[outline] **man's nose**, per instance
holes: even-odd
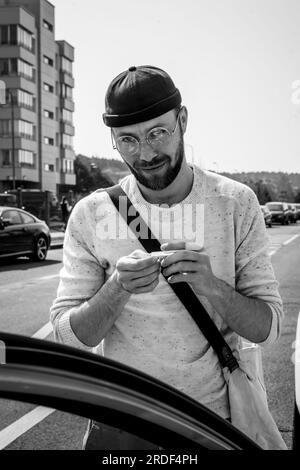
[[[139,154],[140,159],[148,162],[152,160],[157,154],[156,152],[147,141],[141,141],[140,144],[140,156]]]

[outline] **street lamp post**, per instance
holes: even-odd
[[[14,102],[13,95],[10,90],[9,92],[11,107],[11,117],[12,121],[11,125],[12,133],[12,174],[13,188],[12,188],[14,191],[16,186],[15,181],[15,142],[14,123]]]

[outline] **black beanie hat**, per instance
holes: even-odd
[[[169,75],[164,71],[156,67],[147,65],[143,66],[133,66],[123,72],[113,79],[107,91],[105,99],[105,105],[106,113],[103,114],[103,120],[106,125],[110,127],[119,127],[134,124],[152,119],[161,115],[167,112],[181,104],[181,96],[179,91],[175,86]]]

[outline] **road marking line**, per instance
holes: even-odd
[[[282,245],[285,246],[290,243],[294,240],[300,236],[298,233],[297,235],[295,235],[286,241],[285,242],[284,241]]]
[[[25,433],[38,424],[51,414],[57,410],[41,406],[38,406],[28,413],[24,415],[19,419],[0,431],[0,451],[6,447],[20,436]],[[53,331],[51,322],[49,322],[46,324],[35,333],[34,333],[31,338],[44,339]]]
[[[38,406],[28,413],[23,416],[19,419],[2,430],[0,432],[0,450],[2,450],[22,435],[28,431],[33,427],[38,424],[43,420],[57,410],[41,406]]]
[[[46,324],[35,333],[31,336],[33,337],[31,338],[44,339],[48,336],[49,336],[52,331],[53,331],[52,324],[53,323],[49,322]]]

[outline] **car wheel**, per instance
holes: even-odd
[[[39,236],[34,243],[34,251],[31,256],[30,254],[30,259],[31,259],[35,261],[43,261],[46,259],[48,250],[48,245],[46,240],[44,236]]]
[[[272,222],[269,222],[268,226],[270,227],[268,228],[272,228]]]

